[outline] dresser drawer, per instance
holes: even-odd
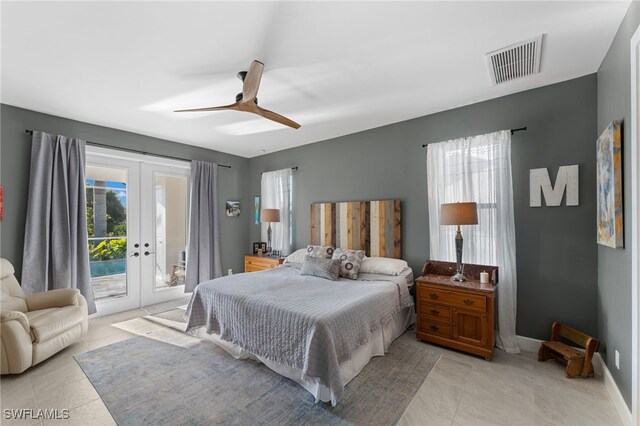
[[[253,272],[262,271],[266,269],[269,269],[269,267],[260,266],[255,264],[245,264],[245,272]]]
[[[263,257],[255,256],[245,256],[245,272],[254,272],[277,267],[282,264],[283,260],[278,258]]]
[[[263,260],[252,259],[248,259],[245,261],[245,265],[249,265],[260,268],[264,269],[266,268],[270,268],[278,266],[278,263],[267,259]]]
[[[426,318],[433,320],[445,321],[449,321],[451,317],[451,313],[450,308],[445,306],[441,306],[429,303],[424,299],[420,301],[419,308],[419,315]]]
[[[451,305],[471,310],[484,311],[486,310],[486,296],[474,295],[464,293],[438,289],[422,285],[419,287],[419,303],[430,302],[441,304]]]
[[[451,338],[451,329],[449,324],[439,322],[428,319],[421,316],[418,320],[418,331],[424,333],[442,337],[447,338]]]

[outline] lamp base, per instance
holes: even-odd
[[[453,276],[450,278],[454,281],[462,282],[463,281],[467,281],[467,279],[462,273],[458,273]]]

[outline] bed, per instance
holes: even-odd
[[[334,407],[342,395],[346,384],[359,374],[373,356],[383,356],[393,341],[415,322],[415,309],[409,289],[413,284],[413,271],[406,266],[391,273],[360,273],[356,279],[339,278],[335,281],[301,274],[301,263],[287,262],[281,267],[259,272],[232,275],[201,283],[196,287],[186,311],[187,331],[212,340],[237,358],[258,360],[276,372],[297,382],[312,394],[317,401],[331,402]],[[385,223],[376,212],[375,217],[380,229],[386,229]],[[339,218],[339,208],[329,213],[331,218]],[[377,239],[384,246],[385,237]]]

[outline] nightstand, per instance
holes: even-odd
[[[274,268],[280,266],[283,262],[285,258],[278,258],[267,256],[245,255],[245,272],[254,272]]]
[[[425,341],[449,347],[484,357],[487,360],[491,360],[495,339],[494,333],[496,312],[496,287],[498,280],[498,267],[491,266],[464,264],[464,272],[468,280],[461,282],[452,281],[451,276],[455,274],[456,264],[451,262],[428,261],[423,267],[422,276],[416,279],[416,295],[417,317],[416,337]],[[489,273],[489,284],[480,283],[480,275],[483,271]]]

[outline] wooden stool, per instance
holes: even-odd
[[[538,361],[542,362],[552,358],[567,366],[565,373],[567,378],[574,378],[578,376],[587,377],[593,376],[592,358],[599,345],[599,341],[566,325],[560,323],[554,322],[552,326],[551,340],[541,344],[538,354]],[[560,336],[584,348],[584,351],[575,348],[559,341]]]

